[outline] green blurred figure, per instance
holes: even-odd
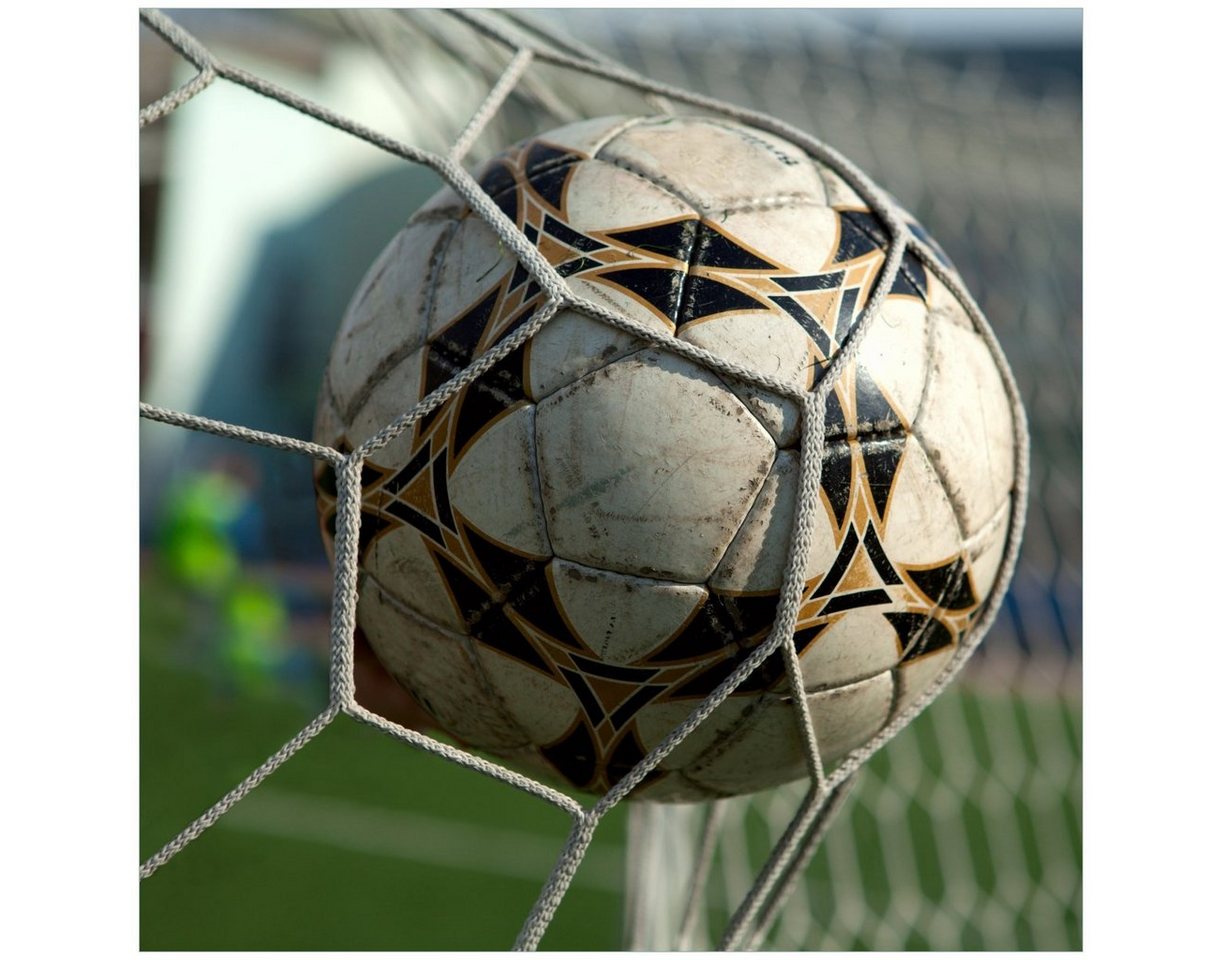
[[[244,539],[261,526],[257,503],[248,486],[228,472],[208,471],[186,474],[165,498],[157,539],[159,565],[168,580],[166,586],[180,593],[185,605],[181,636],[190,638],[190,647],[184,653],[191,665],[217,675],[223,687],[242,695],[264,696],[300,692],[304,681],[313,688],[321,671],[310,655],[288,644],[289,609],[286,600],[275,587],[244,572],[240,548]]]

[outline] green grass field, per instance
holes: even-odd
[[[565,840],[570,822],[563,812],[503,784],[448,763],[341,717],[204,835],[141,886],[141,947],[148,950],[257,949],[503,950],[509,948]],[[776,945],[812,949],[1080,949],[1080,707],[1062,699],[976,693],[957,685],[867,766],[853,801],[835,826],[780,928]],[[214,673],[185,666],[175,652],[185,612],[153,582],[146,582],[142,609],[140,858],[151,855],[299,730],[324,706],[320,691],[309,705],[298,695],[229,693]],[[607,818],[545,938],[543,949],[612,950],[620,948],[626,811],[619,807]],[[752,813],[743,823],[756,864],[761,863],[773,825]],[[1004,730],[1010,753],[998,749],[998,731]]]
[[[141,945],[143,949],[430,949],[508,949],[566,837],[570,821],[562,812],[507,786],[410,747],[342,716],[227,816],[141,886]],[[238,698],[220,693],[210,678],[167,666],[146,655],[141,667],[141,859],[152,854],[299,730],[313,716],[302,705],[270,698]],[[623,814],[615,810],[602,828],[547,938],[548,948],[614,949],[619,945],[622,877]]]

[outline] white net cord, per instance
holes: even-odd
[[[169,114],[220,78],[232,82],[363,140],[399,158],[432,168],[485,220],[541,288],[547,302],[528,323],[348,454],[317,444],[141,404],[141,417],[327,461],[335,467],[338,483],[333,602],[330,633],[330,699],[326,709],[237,786],[140,866],[141,878],[147,878],[200,835],[342,713],[402,741],[517,788],[565,812],[571,820],[571,833],[518,936],[514,949],[538,948],[603,818],[773,652],[782,651],[807,762],[810,785],[787,830],[730,921],[720,945],[726,950],[757,947],[799,874],[808,863],[862,764],[918,713],[949,683],[990,625],[1001,603],[1002,590],[994,588],[965,640],[927,691],[868,742],[831,770],[825,770],[792,638],[802,601],[825,448],[825,399],[862,344],[908,252],[914,255],[962,301],[1001,369],[1015,422],[1018,487],[998,583],[1004,587],[1013,570],[1024,520],[1028,466],[1026,423],[1015,385],[997,342],[970,296],[924,243],[914,238],[892,201],[849,161],[823,143],[772,117],[652,81],[577,45],[562,46],[538,30],[532,34],[480,11],[453,14],[510,53],[509,64],[444,155],[399,142],[212,56],[199,42],[162,13],[143,10],[141,19],[200,70],[195,79],[139,111],[142,127]],[[356,702],[353,669],[362,463],[542,329],[562,309],[576,310],[727,377],[793,400],[801,409],[800,493],[775,620],[768,637],[686,719],[603,797],[589,806],[531,778],[373,714]],[[882,270],[859,322],[807,392],[646,327],[578,295],[494,203],[460,162],[534,65],[542,61],[628,86],[641,94],[734,118],[787,138],[840,174],[876,212],[890,238]],[[714,835],[722,812],[720,804],[663,811],[652,805],[635,806],[628,917],[630,949],[706,948],[696,922],[712,868]],[[658,890],[657,876],[672,876],[677,863],[689,880],[681,889]]]

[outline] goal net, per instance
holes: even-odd
[[[408,763],[365,740],[343,743],[355,792],[346,796],[313,758],[341,747],[332,728],[349,663],[333,659],[328,702],[316,669],[337,637],[317,626],[331,599],[317,565],[312,493],[292,455],[330,456],[289,438],[308,436],[313,394],[335,318],[290,335],[321,304],[343,299],[386,235],[319,252],[300,228],[271,253],[276,223],[309,224],[295,200],[345,195],[372,219],[393,190],[424,199],[440,181],[384,168],[334,143],[346,138],[315,121],[345,125],[369,141],[479,160],[518,138],[586,115],[667,110],[667,98],[521,53],[534,46],[614,72],[616,60],[655,80],[779,117],[850,156],[929,226],[959,266],[1008,354],[1032,421],[1031,511],[1023,554],[988,638],[957,682],[858,771],[852,790],[828,789],[803,825],[811,858],[796,850],[761,895],[737,945],[781,949],[1071,949],[1080,948],[1080,99],[1071,29],[1063,57],[1023,57],[997,40],[966,39],[944,24],[927,32],[874,19],[799,12],[567,11],[536,20],[491,18],[510,44],[443,12],[180,16],[204,45],[159,18],[150,20],[184,57],[144,30],[142,196],[148,221],[148,333],[147,418],[213,432],[207,439],[152,423],[142,433],[144,488],[177,494],[179,532],[206,514],[234,537],[228,561],[260,571],[240,597],[197,590],[158,604],[167,577],[150,561],[142,626],[150,671],[222,678],[226,706],[209,705],[173,738],[173,715],[149,716],[159,700],[145,692],[146,946],[432,946],[393,921],[366,927],[362,908],[337,932],[296,915],[279,926],[266,900],[257,921],[233,920],[233,942],[197,921],[193,893],[206,878],[232,886],[257,861],[306,856],[328,873],[334,903],[360,882],[361,858],[402,858],[441,873],[460,871],[482,902],[449,905],[454,946],[502,948],[508,919],[476,931],[505,885],[538,889],[554,867],[540,838],[565,839],[554,813],[534,831],[513,829],[504,784],[471,776],[443,781],[448,796],[415,808],[387,782],[363,788],[354,765]],[[812,788],[802,784],[712,806],[610,810],[581,867],[552,892],[569,890],[543,946],[657,949],[712,947],[744,917],[739,909]],[[160,797],[156,787],[179,768],[154,759],[182,749],[209,759],[204,728],[222,710],[243,754],[220,757],[191,797]],[[264,283],[238,287],[248,261],[267,273],[340,260],[334,280],[285,274],[311,294],[287,312]],[[509,781],[575,819],[570,845],[591,842],[574,801],[453,752],[451,759]],[[320,697],[330,704],[300,733],[263,745],[265,714],[285,716]],[[253,367],[260,355],[311,373],[268,390]],[[544,892],[518,942],[535,946],[560,899]],[[279,82],[262,114],[243,121],[243,107],[267,76]],[[239,780],[239,789],[164,849],[162,843]],[[165,502],[145,504],[149,542],[164,534]],[[398,783],[415,794],[441,763],[426,764]],[[237,487],[198,482],[222,458]],[[213,57],[252,68],[217,83]],[[623,898],[624,933],[606,921],[610,896]],[[222,672],[201,652],[227,637]],[[242,895],[219,896],[226,916],[242,917]],[[195,622],[195,638],[149,639]],[[506,805],[502,822],[473,810],[481,803]],[[264,158],[249,144],[275,141],[285,153]],[[470,838],[465,850],[437,839],[447,831]],[[241,231],[213,211],[242,209]],[[261,781],[317,736],[268,786]],[[218,455],[237,439],[265,445]],[[150,876],[199,837],[169,871]],[[262,342],[242,321],[261,317]],[[190,567],[182,544],[164,550]],[[207,423],[169,410],[208,412]]]

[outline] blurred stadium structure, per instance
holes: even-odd
[[[1081,20],[1078,11],[557,10],[536,16],[651,77],[764,111],[812,132],[851,158],[924,222],[955,262],[1002,342],[1024,395],[1032,431],[1031,508],[1022,556],[1006,605],[986,641],[951,689],[871,761],[768,941],[771,949],[1081,949]],[[410,169],[283,107],[221,84],[141,135],[142,398],[156,404],[294,436],[310,436],[314,397],[331,339],[348,296],[377,252],[439,182],[430,171]],[[412,144],[439,150],[455,136],[508,59],[439,13],[216,11],[174,15],[221,56]],[[249,499],[226,527],[244,563],[277,586],[294,623],[288,632],[321,658],[329,596],[307,465],[267,450],[142,423],[142,526],[150,557],[146,596],[163,584],[152,547],[167,526],[164,496],[203,472],[225,472],[245,485]],[[476,162],[511,141],[581,115],[648,110],[634,94],[539,67],[472,151]],[[712,887],[713,929],[745,891],[770,841],[786,824],[798,794],[730,802]],[[191,74],[175,53],[141,28],[141,103],[149,102]],[[160,810],[155,760],[146,756],[143,805]],[[191,909],[163,890],[175,878],[158,876],[157,910]],[[189,819],[216,797],[202,794],[184,808]],[[167,649],[147,637],[157,616],[144,618],[145,648]]]

